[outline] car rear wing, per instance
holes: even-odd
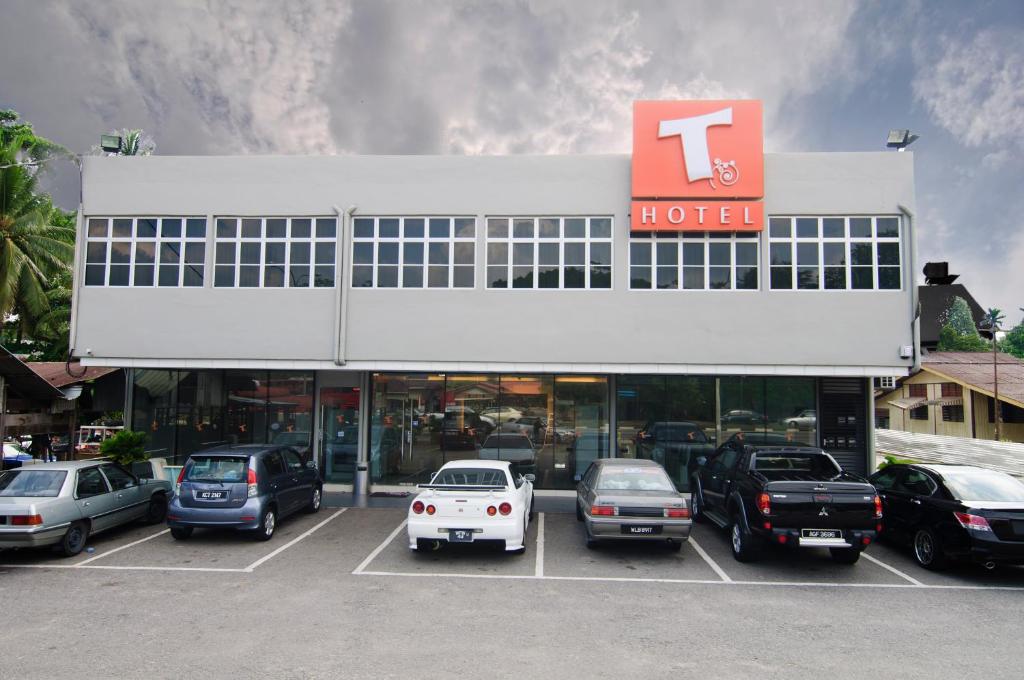
[[[482,492],[495,491],[505,491],[508,487],[504,485],[464,485],[442,484],[418,484],[417,488],[430,490],[453,491],[478,491]]]

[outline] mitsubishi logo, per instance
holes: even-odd
[[[819,511],[818,516],[822,516],[827,517],[829,516],[827,509],[824,507],[822,507],[820,513]]]
[[[731,186],[739,180],[739,172],[735,161],[723,161],[717,157],[712,160],[708,147],[707,131],[709,127],[720,125],[732,126],[734,110],[730,107],[712,113],[686,118],[659,121],[658,135],[660,139],[679,135],[687,174],[687,178],[690,183],[706,178],[713,189],[717,189],[714,177],[715,172],[722,185]]]

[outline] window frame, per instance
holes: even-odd
[[[111,485],[101,470],[99,464],[78,469],[75,475],[73,497],[78,500],[97,497],[112,492]],[[82,474],[90,471],[95,471],[106,490],[94,494],[80,495],[79,488]]]
[[[208,237],[210,233],[210,224],[205,215],[177,215],[164,214],[158,215],[114,216],[95,215],[84,218],[85,242],[82,264],[83,268],[82,287],[99,288],[163,288],[196,289],[205,287],[207,280],[207,263],[209,259]],[[89,261],[89,245],[104,244],[103,283],[88,283],[88,273],[90,268],[102,263]],[[130,250],[128,263],[111,263],[114,243],[124,243],[129,245]],[[162,264],[160,258],[163,244],[174,244],[178,246],[178,262]],[[160,272],[162,267],[174,266],[177,271],[176,285],[161,285]],[[203,244],[203,253],[201,262],[185,262],[188,244]],[[138,244],[153,244],[153,263],[137,262]],[[163,232],[164,220],[177,220],[181,222],[181,231],[178,237],[164,237]],[[114,236],[113,229],[115,220],[131,220],[131,233],[130,237]],[[123,285],[109,283],[114,266],[128,268],[128,281]],[[152,284],[136,284],[137,266],[152,266]],[[155,234],[151,237],[138,236],[139,222],[144,220],[155,221]],[[203,237],[188,236],[188,222],[194,220],[203,222]],[[188,267],[198,268],[199,283],[185,285],[185,272]],[[105,236],[94,236],[90,234],[94,221],[106,221]]]
[[[212,249],[210,266],[213,273],[211,287],[219,289],[280,290],[288,289],[303,290],[329,290],[338,286],[338,255],[337,250],[339,223],[337,215],[214,215],[212,222]],[[309,244],[309,262],[293,265],[307,267],[309,276],[308,286],[292,285],[291,272],[292,245],[301,243]],[[280,264],[267,264],[267,244],[284,244],[284,262]],[[259,263],[241,263],[242,244],[259,244]],[[258,268],[258,286],[240,286],[242,266]],[[317,244],[331,244],[334,261],[326,264],[317,264],[316,259],[316,248]],[[282,286],[266,285],[266,272],[268,267],[282,267],[284,271]],[[266,236],[268,220],[285,220],[285,237],[270,237]],[[260,220],[260,237],[242,237],[242,225],[244,220]],[[234,259],[233,263],[217,263],[217,247],[223,244],[233,245]],[[307,238],[292,236],[293,224],[295,220],[310,220],[310,234]],[[332,285],[316,286],[316,271],[318,267],[330,267],[332,271]],[[317,237],[317,223],[320,219],[334,221],[334,235],[329,237]],[[235,236],[219,237],[218,230],[221,220],[235,220]],[[232,283],[228,285],[217,285],[217,270],[229,267],[232,271]]]
[[[352,218],[351,246],[347,254],[349,285],[352,290],[474,290],[477,286],[477,237],[480,227],[479,220],[476,215],[454,214],[431,214],[427,215],[413,214],[392,215],[380,214],[376,215],[357,215]],[[398,262],[381,265],[379,261],[380,244],[397,244]],[[431,244],[446,244],[448,257],[445,265],[430,263],[430,248]],[[380,266],[397,268],[397,280],[394,286],[379,286]],[[423,244],[422,262],[407,264],[405,260],[406,244]],[[472,263],[455,263],[456,245],[461,243],[472,244]],[[430,286],[430,267],[442,267],[447,269],[447,286]],[[430,220],[449,220],[449,235],[444,237],[430,236]],[[421,268],[422,282],[420,286],[405,286],[405,270],[407,266]],[[380,237],[380,220],[398,220],[398,235],[393,237]],[[372,244],[371,263],[355,262],[356,244]],[[355,223],[360,220],[373,220],[373,235],[369,237],[356,237]],[[372,286],[356,285],[356,268],[370,268],[372,275]],[[473,220],[473,236],[456,236],[456,220]],[[406,220],[422,220],[423,224],[423,236],[406,236]],[[457,269],[468,269],[472,275],[471,286],[455,286]]]
[[[774,291],[849,292],[901,292],[905,290],[904,278],[906,266],[903,242],[906,226],[901,216],[888,214],[855,215],[821,214],[780,214],[768,216],[766,229],[768,257],[767,264],[767,290]],[[800,287],[799,274],[800,268],[798,252],[800,244],[817,244],[817,262],[815,266],[818,286],[814,287]],[[845,285],[840,288],[826,287],[826,269],[838,269],[838,265],[828,265],[825,261],[825,244],[843,244]],[[854,288],[853,283],[854,269],[867,268],[867,265],[854,265],[852,259],[854,245],[870,244],[872,255],[871,267],[872,286],[865,288]],[[896,244],[898,265],[879,265],[879,245]],[[852,237],[851,220],[868,218],[871,222],[871,235],[867,237]],[[776,265],[772,263],[772,245],[789,245],[790,264],[786,265]],[[881,269],[897,269],[899,276],[899,286],[895,288],[880,288]],[[843,219],[843,237],[825,237],[823,224],[826,219]],[[798,220],[812,219],[817,221],[816,237],[798,237]],[[879,220],[896,219],[897,236],[879,236]],[[772,236],[772,220],[790,220],[790,236]],[[790,275],[790,287],[775,287],[772,282],[772,275],[775,270],[788,270]]]
[[[628,290],[633,291],[689,292],[760,292],[762,288],[761,236],[759,232],[641,232],[647,236],[630,235],[627,254],[628,280]],[[726,288],[710,288],[712,267],[721,268],[727,265],[712,265],[711,260],[711,245],[717,243],[729,243],[729,272],[730,286]],[[659,243],[676,243],[676,286],[669,288],[658,287],[657,282],[658,269],[672,267],[674,265],[659,265],[657,261]],[[698,265],[687,265],[684,259],[685,251],[684,245],[698,243],[703,245],[703,262],[700,266],[703,274],[703,288],[685,288],[685,276],[687,268],[696,268]],[[752,288],[737,288],[737,268],[754,268],[756,285]],[[737,260],[737,247],[741,244],[755,245],[754,265],[738,265]],[[650,264],[636,265],[632,264],[634,245],[651,245]],[[650,288],[634,287],[633,282],[633,269],[648,269]]]
[[[483,257],[484,289],[489,291],[614,291],[615,223],[614,215],[596,214],[492,214],[484,216],[484,250]],[[532,244],[532,263],[528,265],[515,265],[514,245]],[[566,264],[566,246],[571,244],[583,244],[584,252],[583,265]],[[541,245],[558,244],[558,263],[541,265],[540,260]],[[583,266],[584,279],[582,287],[566,286],[566,272],[569,267]],[[558,276],[558,286],[540,286],[541,266],[548,268],[557,266]],[[609,260],[607,264],[593,264],[591,256],[593,244],[608,244]],[[528,266],[532,269],[532,286],[515,286],[513,273],[516,268],[524,268]],[[581,237],[566,236],[566,220],[585,220],[585,235]],[[514,237],[516,220],[531,220],[533,224],[533,237]],[[540,236],[540,220],[558,220],[558,237]],[[505,263],[490,263],[490,248],[492,244],[504,244],[506,248]],[[608,268],[608,286],[596,287],[591,284],[594,268]],[[593,220],[608,220],[609,228],[607,237],[591,237]],[[506,220],[508,228],[505,237],[492,237],[490,227],[492,220]],[[505,269],[506,286],[492,286],[490,278],[491,267]]]

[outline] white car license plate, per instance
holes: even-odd
[[[801,538],[828,539],[842,539],[842,534],[841,530],[835,529],[803,529],[801,533]]]
[[[456,543],[469,542],[473,541],[473,530],[455,529],[453,530],[449,530],[449,542]]]
[[[221,500],[227,497],[227,490],[209,491],[196,491],[195,493],[195,498],[202,500]]]

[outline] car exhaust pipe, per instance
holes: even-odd
[[[985,569],[990,571],[994,570],[996,566],[995,562],[990,560],[984,563],[983,564],[983,565]]]

